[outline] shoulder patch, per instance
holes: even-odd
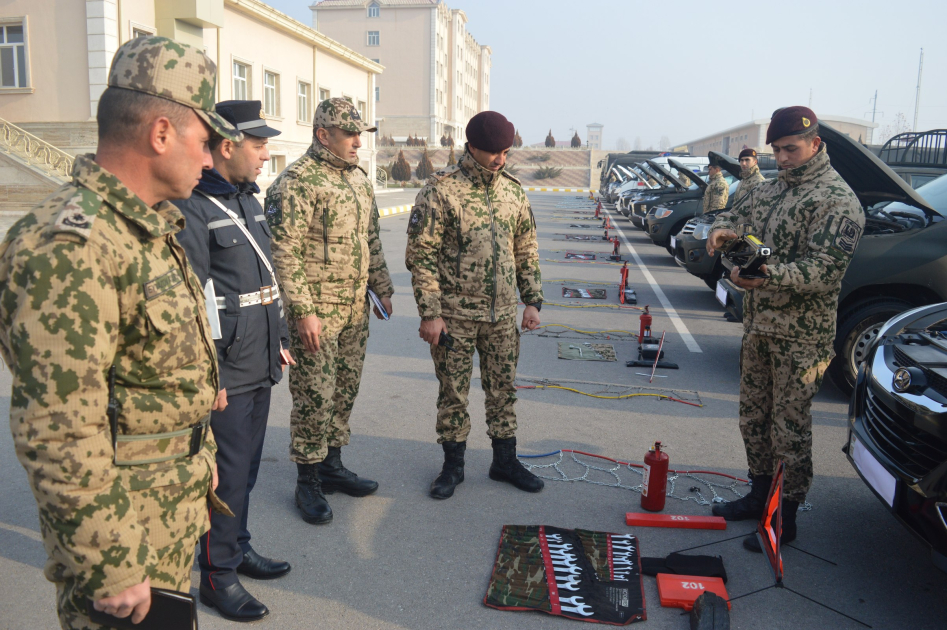
[[[855,221],[846,217],[842,217],[834,238],[832,245],[833,248],[849,255],[853,254],[856,248],[862,232],[862,230]]]
[[[522,186],[522,184],[520,180],[505,170],[500,173],[504,176],[509,179],[518,185]]]
[[[266,196],[264,202],[264,215],[268,224],[272,227],[280,225],[283,221],[282,198],[282,193],[276,192]]]
[[[53,224],[53,233],[72,233],[87,241],[91,235],[92,227],[100,206],[102,202],[94,192],[80,187],[74,195],[65,201]]]
[[[407,234],[412,235],[419,234],[423,228],[423,212],[422,208],[418,206],[413,206],[408,222]]]

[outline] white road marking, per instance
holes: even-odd
[[[657,282],[646,266],[617,223],[613,223],[613,227],[618,233],[645,278],[652,288],[668,316],[678,333],[682,338],[689,351],[696,353],[702,353],[701,349]],[[603,205],[603,210],[609,217],[613,215]]]

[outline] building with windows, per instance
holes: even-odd
[[[594,150],[601,150],[603,143],[602,136],[603,136],[602,132],[604,125],[597,123],[592,123],[587,125],[587,136],[586,136],[588,148]]]
[[[755,149],[758,153],[767,154],[773,151],[764,143],[771,118],[755,119],[755,120],[694,140],[674,149],[678,150],[684,146],[693,155],[705,155],[711,150],[736,157],[744,148]],[[859,142],[867,143],[870,139],[872,131],[879,124],[864,120],[840,116],[827,115],[819,117],[833,128]]]
[[[467,29],[467,15],[459,9],[451,9],[439,0],[321,0],[312,5],[314,28],[384,66],[384,74],[379,76],[374,91],[377,121],[380,133],[403,142],[409,135],[419,136],[436,145],[442,136],[452,136],[456,142],[462,142],[467,121],[478,112],[489,109],[490,99],[491,50],[489,46],[479,44]]]
[[[8,0],[0,5],[0,142],[0,205],[7,209],[26,209],[56,188],[64,177],[27,154],[51,156],[63,154],[65,163],[75,154],[94,152],[97,135],[95,117],[99,95],[106,89],[108,67],[117,48],[130,38],[158,34],[202,48],[218,65],[217,100],[244,99],[260,100],[269,125],[283,132],[269,142],[272,158],[259,183],[263,189],[283,168],[303,154],[313,138],[312,120],[317,99],[339,96],[355,102],[366,121],[375,116],[373,95],[382,66],[258,0],[48,0]],[[360,156],[364,169],[375,176],[375,134],[364,134]]]

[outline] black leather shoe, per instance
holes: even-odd
[[[212,589],[201,584],[199,592],[200,602],[206,606],[217,609],[222,616],[230,621],[245,622],[255,621],[263,618],[269,614],[268,608],[249,594],[238,581],[225,588]]]
[[[443,442],[442,447],[444,454],[444,463],[441,472],[431,485],[430,490],[430,496],[437,499],[446,499],[452,496],[457,485],[464,481],[464,471],[466,442]]]
[[[317,464],[319,474],[323,489],[326,494],[332,494],[337,490],[354,497],[363,497],[375,492],[379,486],[376,481],[361,478],[353,472],[345,468],[341,460],[341,447],[329,447],[326,458],[321,462]]]
[[[780,544],[784,545],[795,540],[797,536],[797,528],[796,519],[799,503],[786,500],[782,500],[782,532],[780,538]],[[762,548],[756,535],[754,534],[744,539],[743,544],[744,548],[755,553],[762,553]]]
[[[765,503],[772,481],[772,477],[768,475],[757,475],[752,477],[750,493],[738,500],[723,504],[713,505],[712,513],[729,521],[752,520],[759,520],[762,516]]]
[[[252,549],[244,554],[242,561],[236,570],[239,573],[258,580],[265,580],[278,578],[290,572],[291,566],[288,562],[278,561],[261,556]]]
[[[332,521],[333,514],[322,489],[316,464],[297,464],[298,475],[295,493],[295,500],[304,520],[311,524],[326,524]]]
[[[492,438],[492,443],[494,454],[493,461],[489,470],[489,477],[493,480],[509,482],[518,489],[533,493],[540,492],[544,486],[543,480],[536,476],[524,467],[516,457],[516,437],[506,439]]]

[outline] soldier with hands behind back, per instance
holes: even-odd
[[[813,482],[811,401],[820,388],[824,372],[832,358],[840,285],[866,223],[861,205],[853,191],[832,167],[824,144],[819,136],[817,116],[807,107],[795,106],[775,111],[765,141],[772,146],[780,170],[777,179],[761,182],[728,211],[717,216],[706,244],[710,255],[741,233],[750,233],[772,248],[773,254],[762,270],[768,277],[752,279],[740,277],[740,268],[735,266],[729,278],[744,290],[744,336],[741,350],[740,425],[751,476],[751,492],[742,499],[713,508],[713,513],[729,520],[760,519],[778,461],[785,461],[782,542],[789,542],[797,538],[796,514]],[[753,551],[761,551],[755,536],[745,539],[744,546]]]
[[[39,508],[40,529],[48,556],[44,575],[57,586],[59,620],[64,629],[102,628],[88,619],[88,608],[140,623],[151,607],[151,586],[187,592],[197,538],[208,528],[208,498],[222,514],[230,511],[213,494],[215,444],[207,421],[219,390],[217,364],[200,285],[174,235],[183,227],[183,215],[166,200],[189,196],[211,160],[207,144],[212,130],[237,142],[242,134],[212,111],[217,67],[201,50],[161,37],[139,37],[124,44],[116,52],[97,111],[99,137],[97,154],[76,157],[72,179],[12,227],[0,248],[0,350],[13,375],[10,423],[17,452]],[[111,398],[117,401],[112,419],[106,413]]]
[[[186,217],[186,227],[177,235],[207,295],[214,299],[207,306],[211,321],[219,321],[219,333],[215,340],[220,372],[220,407],[210,418],[218,448],[217,455],[219,478],[218,495],[237,514],[236,518],[212,518],[210,531],[200,538],[201,602],[218,609],[225,618],[237,621],[252,621],[268,615],[268,608],[247,592],[236,574],[262,579],[276,578],[290,572],[290,564],[261,556],[251,547],[248,526],[249,497],[258,475],[266,430],[272,387],[281,381],[283,370],[294,361],[288,352],[289,340],[270,252],[270,233],[261,207],[254,195],[260,192],[255,182],[269,158],[268,139],[281,133],[266,125],[260,101],[229,101],[217,103],[216,112],[244,133],[244,140],[237,143],[217,135],[210,142],[214,168],[205,170],[191,198],[174,202]]]
[[[741,166],[740,181],[734,193],[734,202],[738,201],[752,190],[759,184],[766,180],[759,171],[757,154],[754,149],[747,148],[742,150],[739,155],[739,162]]]
[[[436,173],[419,193],[409,219],[406,265],[412,275],[412,283],[421,321],[419,336],[429,344],[439,384],[436,431],[445,456],[442,471],[431,485],[430,495],[439,499],[449,498],[464,478],[464,455],[471,422],[467,410],[474,351],[479,352],[482,387],[486,396],[486,418],[494,456],[488,476],[530,492],[540,492],[544,482],[524,468],[516,458],[515,373],[519,355],[519,332],[516,325],[517,289],[525,306],[521,328],[532,330],[540,325],[539,313],[543,299],[535,223],[528,199],[518,180],[503,170],[514,138],[514,126],[498,112],[485,111],[473,116],[466,127],[467,147],[458,164]],[[443,344],[452,339],[452,348]]]
[[[727,203],[729,195],[729,187],[722,173],[722,168],[713,155],[709,155],[710,163],[708,169],[708,184],[703,196],[703,211],[705,214],[723,209]]]
[[[349,420],[360,383],[369,330],[367,292],[371,288],[391,315],[393,287],[383,254],[372,182],[359,164],[360,133],[377,129],[362,120],[357,108],[345,98],[330,98],[316,105],[313,142],[307,153],[285,169],[269,188],[263,205],[273,236],[273,255],[288,312],[291,349],[297,364],[291,371],[289,384],[292,398],[290,459],[297,464],[296,503],[305,521],[315,524],[330,523],[333,513],[324,494],[340,491],[358,498],[375,492],[378,482],[359,477],[342,465],[341,450],[350,440]]]

